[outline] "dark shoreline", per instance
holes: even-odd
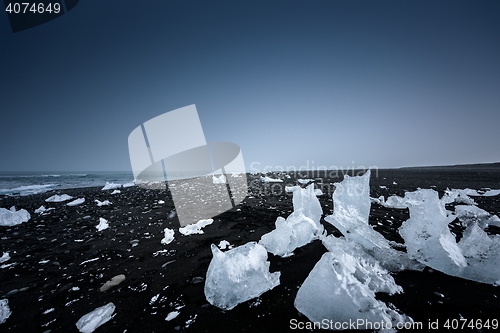
[[[174,207],[167,190],[150,190],[137,187],[122,188],[120,194],[111,195],[111,191],[101,191],[100,187],[58,190],[36,195],[0,197],[0,207],[7,208],[27,209],[33,217],[26,223],[12,227],[0,227],[2,238],[0,251],[9,252],[14,266],[0,270],[0,300],[13,289],[29,288],[8,297],[12,315],[0,327],[0,331],[19,332],[77,332],[75,324],[80,317],[99,306],[112,302],[116,305],[115,317],[95,332],[168,332],[172,331],[201,332],[272,332],[288,330],[291,320],[308,321],[293,306],[296,291],[326,249],[317,240],[297,250],[294,256],[282,259],[269,253],[270,271],[281,271],[280,285],[259,297],[260,303],[252,300],[239,305],[231,311],[223,311],[208,304],[204,297],[203,286],[195,277],[204,277],[211,259],[210,244],[226,240],[235,246],[259,240],[262,235],[274,229],[274,222],[278,216],[286,217],[293,211],[291,196],[283,187],[297,184],[295,174],[290,173],[291,178],[281,183],[261,183],[259,175],[249,175],[249,194],[242,204],[215,217],[212,225],[206,227],[203,235],[182,236],[176,229],[174,242],[168,245],[160,245],[164,227],[178,229],[178,219],[167,217]],[[391,303],[426,327],[428,320],[438,319],[443,322],[448,318],[487,319],[500,318],[500,290],[493,286],[451,277],[430,269],[419,272],[401,272],[394,275],[395,281],[403,287],[404,294],[391,296],[380,294],[379,299]],[[371,197],[400,195],[418,188],[433,188],[442,193],[447,188],[500,188],[500,170],[482,170],[456,171],[384,169],[371,177]],[[401,241],[396,229],[408,216],[408,211],[391,209],[372,204],[370,224],[390,240]],[[323,178],[319,186],[325,194],[319,197],[325,216],[331,214],[333,183],[343,180],[340,174],[338,178]],[[63,203],[45,203],[50,195],[63,193],[87,199],[81,206],[70,207]],[[498,215],[500,211],[500,197],[475,197],[479,207]],[[107,279],[119,274],[125,274],[127,279],[117,287],[105,293],[98,290]],[[95,228],[101,216],[109,221],[110,228],[97,233]],[[33,211],[42,205],[57,208],[42,217]],[[169,322],[165,321],[167,314],[181,306],[178,317]],[[321,219],[328,232],[340,236],[339,231]],[[97,207],[95,199],[112,201],[113,205]],[[154,256],[158,250],[170,250]],[[140,240],[133,248],[132,240]],[[386,223],[392,215],[393,223]],[[150,302],[158,294],[157,302]],[[489,233],[498,233],[494,227]],[[187,328],[186,322],[194,318]],[[43,313],[53,307],[53,312]]]

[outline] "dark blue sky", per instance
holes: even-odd
[[[367,166],[390,167],[491,162],[499,161],[500,89],[500,1],[159,1],[90,0],[80,2],[75,8],[58,19],[25,31],[12,34],[6,15],[0,15],[1,75],[0,171],[93,171],[131,170],[126,139],[134,128],[157,115],[191,104],[196,104],[207,142],[228,141],[240,145],[248,169],[295,166]]]

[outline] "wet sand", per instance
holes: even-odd
[[[277,174],[269,176],[284,178],[284,183],[262,183],[259,175],[249,175],[249,195],[240,205],[215,217],[213,224],[204,228],[204,234],[184,236],[178,232],[179,222],[176,216],[167,217],[175,209],[168,190],[150,190],[138,187],[122,188],[118,195],[98,188],[71,189],[21,197],[0,197],[0,207],[9,208],[14,205],[29,211],[32,218],[26,223],[11,227],[0,227],[0,252],[9,252],[11,259],[3,264],[16,264],[0,269],[0,299],[13,290],[22,290],[7,297],[12,314],[0,328],[4,332],[78,332],[75,324],[82,315],[110,302],[116,305],[115,317],[95,332],[277,332],[290,330],[290,320],[308,321],[295,308],[293,304],[297,290],[326,249],[318,240],[296,250],[294,256],[283,258],[269,254],[270,272],[281,271],[280,285],[258,298],[241,304],[229,311],[223,311],[207,303],[203,292],[205,275],[212,256],[209,245],[225,240],[235,246],[259,240],[262,235],[274,229],[274,222],[278,216],[287,217],[293,210],[291,194],[284,192],[284,186],[297,185],[298,174],[291,173],[289,179]],[[391,296],[379,294],[379,299],[393,304],[416,321],[423,322],[425,332],[429,321],[464,318],[471,319],[500,319],[500,288],[457,278],[427,268],[421,272],[407,271],[393,274],[397,283],[403,287],[405,293]],[[469,168],[463,169],[426,169],[422,168],[372,171],[371,197],[398,195],[420,188],[433,188],[441,193],[447,188],[500,188],[500,168]],[[408,210],[389,209],[372,203],[370,224],[390,240],[403,242],[396,229],[409,217]],[[308,174],[304,172],[303,177],[316,179],[317,186],[325,192],[319,199],[325,216],[331,214],[333,183],[343,180],[342,172]],[[500,196],[474,198],[479,207],[500,216]],[[77,198],[85,198],[85,203],[71,208],[66,203],[48,203],[44,200],[54,194],[67,194]],[[109,278],[122,273],[127,277],[120,285],[104,293],[98,290]],[[165,227],[175,229],[175,240],[167,245],[161,245]],[[98,232],[96,227],[101,217],[109,221],[110,228]],[[33,213],[41,205],[56,208],[44,215]],[[322,219],[327,232],[340,236],[336,229]],[[111,201],[112,205],[98,207],[94,199]],[[171,311],[180,311],[179,315],[171,321],[164,320]],[[454,223],[449,226],[456,234],[462,230]],[[499,234],[499,228],[490,227],[488,233]]]

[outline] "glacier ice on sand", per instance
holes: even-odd
[[[204,233],[202,229],[202,228],[213,223],[213,219],[203,219],[193,224],[188,225],[184,227],[179,228],[179,231],[182,235],[187,236],[193,234],[202,234]]]
[[[50,197],[45,200],[47,202],[61,202],[69,200],[73,198],[73,197],[66,194],[62,194],[64,195],[54,195]]]
[[[96,227],[97,230],[100,231],[104,230],[110,227],[107,220],[103,218],[99,218],[99,223]]]
[[[104,324],[114,317],[115,305],[111,302],[103,306],[99,307],[83,316],[77,321],[76,325],[79,331],[83,333],[91,333],[100,326]]]
[[[309,243],[322,234],[324,228],[320,221],[321,216],[323,212],[314,188],[314,184],[310,184],[306,189],[299,187],[301,186],[286,187],[287,192],[293,192],[293,203],[294,211],[288,216],[286,220],[282,217],[278,217],[275,223],[276,228],[272,231],[262,236],[259,244],[263,245],[269,252],[283,257],[292,255],[295,249]]]
[[[279,285],[280,272],[269,273],[269,267],[270,263],[267,260],[267,252],[264,247],[254,242],[250,242],[246,244],[225,252],[220,251],[215,244],[210,245],[213,256],[207,271],[204,290],[207,301],[211,304],[217,307],[225,310],[229,310],[241,303],[259,296],[265,292]]]
[[[25,209],[21,209],[17,211],[15,207],[13,206],[8,210],[4,208],[0,208],[0,226],[14,226],[28,221],[31,217],[31,215]]]
[[[167,228],[165,228],[164,231],[164,237],[161,241],[161,244],[166,245],[170,244],[174,239],[174,230]]]
[[[399,323],[413,322],[412,318],[402,314],[396,309],[376,299],[375,293],[382,292],[390,294],[401,293],[403,289],[396,284],[392,276],[372,257],[365,252],[360,245],[343,238],[337,238],[332,236],[323,237],[323,243],[328,250],[316,264],[298,291],[294,303],[295,307],[312,322],[321,322],[325,319],[335,322],[345,322],[362,320],[366,323],[383,322],[385,327],[394,327]],[[357,329],[366,329],[370,328],[361,326]]]
[[[7,299],[1,299],[0,302],[0,324],[2,324],[9,318],[12,313],[9,307]]]

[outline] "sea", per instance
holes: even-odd
[[[132,172],[32,172],[28,173],[10,172],[2,172],[0,175],[0,195],[18,195],[23,196],[33,194],[41,193],[53,190],[62,189],[92,187],[97,187],[106,185],[106,183],[125,184],[133,182],[134,178]]]

